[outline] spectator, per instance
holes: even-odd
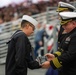
[[[39,56],[38,55],[38,49],[43,46],[43,39],[42,39],[44,31],[44,28],[42,28],[41,24],[38,24],[37,27],[37,29],[35,33],[35,51],[34,49],[35,57]]]

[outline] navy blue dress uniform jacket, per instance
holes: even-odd
[[[5,74],[8,75],[27,75],[27,68],[34,69],[40,68],[39,63],[37,61],[33,61],[30,59],[31,47],[29,40],[25,34],[20,30],[19,30],[15,32],[11,39],[8,43],[8,51],[6,61]]]
[[[62,26],[60,26],[60,30],[58,34],[58,46],[60,44],[62,40],[66,35],[66,32],[64,35],[63,32],[64,30]]]
[[[65,36],[65,38],[61,41],[60,46],[58,49],[58,51],[54,53],[55,57],[52,61],[50,61],[51,66],[55,69],[59,69],[59,75],[76,75],[76,28],[73,30]]]

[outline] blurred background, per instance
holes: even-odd
[[[6,42],[10,39],[11,35],[17,30],[20,29],[21,18],[24,14],[29,15],[35,18],[39,23],[36,27],[35,33],[29,37],[27,38],[29,38],[31,43],[34,50],[33,51],[34,55],[32,56],[37,58],[38,56],[42,57],[44,61],[43,55],[49,52],[52,53],[56,51],[57,49],[57,38],[60,26],[58,18],[58,13],[56,11],[58,4],[59,1],[61,1],[69,3],[75,6],[76,8],[76,0],[0,0],[0,75],[4,75],[5,73],[5,67],[7,51],[7,46]],[[34,71],[29,70],[28,75],[36,75],[34,74],[39,75],[46,75],[46,71],[48,70],[39,69],[41,70],[32,70]],[[40,39],[39,41],[37,38],[38,36]],[[39,44],[39,45],[36,43],[37,41]]]

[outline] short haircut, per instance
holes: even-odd
[[[31,24],[31,23],[25,20],[22,20],[21,24],[21,28],[24,28],[27,24]]]

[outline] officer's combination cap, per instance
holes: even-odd
[[[26,15],[23,15],[22,20],[25,20],[29,22],[35,26],[39,23],[35,20],[35,19],[30,16]]]
[[[61,18],[61,23],[59,24],[64,25],[69,22],[73,20],[76,20],[76,12],[60,12],[59,14]]]
[[[62,2],[61,1],[58,3],[58,7],[56,11],[58,12],[69,11],[74,11],[76,8],[72,5],[68,3]]]

